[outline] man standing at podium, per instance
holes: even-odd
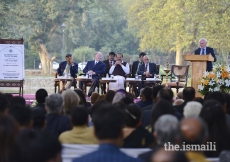
[[[197,55],[206,55],[211,54],[214,59],[214,62],[216,62],[216,59],[215,54],[213,48],[205,46],[207,45],[207,40],[204,38],[202,38],[199,40],[200,48],[197,49],[193,52]],[[207,63],[206,70],[208,71],[212,71],[213,66],[211,61],[207,61]]]

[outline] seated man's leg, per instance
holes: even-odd
[[[93,80],[92,78],[92,84],[90,89],[88,93],[89,98],[95,90],[96,87],[98,86],[99,80],[98,78],[94,78]]]
[[[66,81],[65,85],[65,89],[70,89],[74,80],[74,78],[70,78],[73,80],[69,81]]]
[[[140,95],[140,91],[143,87],[144,89],[144,82],[143,81],[139,83],[138,84],[138,97]]]

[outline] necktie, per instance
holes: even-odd
[[[145,71],[146,73],[148,65],[145,65],[144,73]]]
[[[112,61],[110,61],[110,67],[113,65]]]
[[[95,67],[97,63],[98,62],[95,62]]]
[[[202,49],[202,55],[206,54],[204,53],[204,49]]]

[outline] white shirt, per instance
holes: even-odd
[[[145,68],[146,66],[147,65],[147,66],[146,72],[149,72],[149,62],[148,64],[145,64]]]
[[[131,73],[130,72],[129,64],[127,62],[125,67],[122,63],[122,67],[123,71],[127,74]],[[113,67],[112,65],[109,71],[110,74],[112,74],[116,66],[115,65],[114,63]],[[123,64],[123,61],[122,62]]]

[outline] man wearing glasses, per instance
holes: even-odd
[[[65,82],[65,85],[63,85],[63,82],[60,82],[60,88],[61,90],[68,89],[70,88],[73,82],[75,82],[75,78],[77,73],[78,73],[78,65],[77,63],[73,61],[72,56],[72,54],[68,53],[66,55],[66,61],[64,61],[59,64],[59,68],[58,68],[56,73],[55,71],[55,75],[57,75],[62,76],[69,79],[73,79],[70,81]],[[75,87],[76,89],[76,84]]]

